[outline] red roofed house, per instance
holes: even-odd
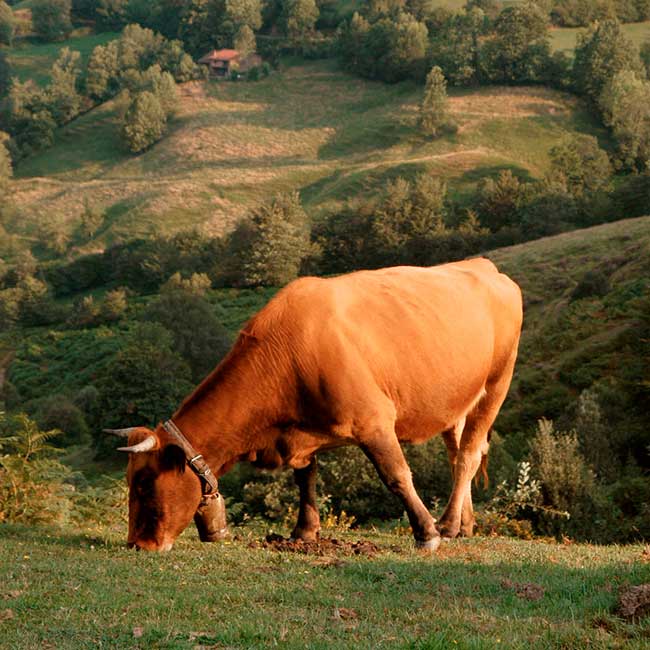
[[[211,51],[199,59],[198,63],[207,67],[211,78],[221,78],[229,76],[231,72],[235,71],[243,73],[256,66],[260,65],[262,62],[261,58],[256,54],[252,54],[243,56],[236,50],[226,49]]]

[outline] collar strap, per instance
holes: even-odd
[[[219,497],[218,481],[201,454],[197,452],[173,421],[170,419],[163,423],[163,427],[166,431],[184,451],[188,465],[201,481],[203,497]]]

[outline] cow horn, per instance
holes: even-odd
[[[118,451],[122,451],[132,453],[139,453],[149,451],[155,448],[158,443],[157,438],[153,435],[151,435],[139,443],[131,446],[123,447],[118,448]]]
[[[114,435],[120,437],[128,438],[129,434],[134,431],[136,427],[130,427],[128,428],[116,429],[112,429],[106,428],[102,432]]]

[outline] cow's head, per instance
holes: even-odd
[[[129,519],[128,546],[141,549],[163,551],[169,550],[178,536],[194,518],[202,541],[212,541],[218,538],[217,531],[225,530],[225,510],[222,497],[218,496],[208,501],[203,499],[201,482],[197,475],[187,467],[187,458],[182,448],[173,442],[160,425],[155,431],[142,427],[108,431],[128,438],[128,445],[118,449],[129,453],[127,476],[129,488]]]

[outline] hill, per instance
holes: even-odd
[[[333,533],[345,542],[366,541],[359,555],[329,552],[321,556],[279,552],[261,547],[262,531],[251,527],[234,529],[235,540],[222,544],[200,545],[193,531],[181,537],[173,551],[161,555],[128,551],[123,547],[124,529],[108,537],[76,532],[55,533],[0,525],[0,574],[4,598],[0,616],[3,648],[55,647],[61,650],[98,647],[182,650],[279,648],[294,649],[381,648],[431,650],[446,648],[472,649],[645,648],[650,628],[648,617],[635,623],[622,620],[613,613],[621,587],[650,582],[650,564],[642,546],[602,547],[480,538],[453,541],[441,547],[436,557],[419,556],[404,536],[377,532]]]
[[[390,86],[354,78],[337,70],[332,61],[291,66],[256,83],[188,83],[182,87],[180,108],[168,136],[141,156],[133,157],[122,149],[117,138],[117,108],[114,102],[102,105],[57,131],[55,146],[22,162],[16,170],[15,199],[21,207],[21,235],[36,239],[42,219],[51,220],[71,232],[78,223],[85,199],[107,211],[107,226],[87,248],[99,249],[117,239],[196,228],[212,233],[222,233],[249,209],[279,190],[299,189],[306,209],[316,220],[323,214],[381,191],[388,179],[428,170],[448,178],[454,199],[468,196],[481,178],[507,167],[524,176],[540,177],[549,169],[548,149],[575,131],[598,135],[607,146],[606,134],[576,97],[542,88],[489,88],[451,93],[451,110],[459,131],[432,142],[420,137],[416,127],[421,88],[410,82]]]

